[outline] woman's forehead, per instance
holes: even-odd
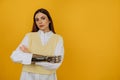
[[[48,17],[43,13],[40,12],[36,14],[35,17],[35,18],[40,17]]]

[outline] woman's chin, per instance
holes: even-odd
[[[38,28],[43,31],[46,29],[44,28]]]

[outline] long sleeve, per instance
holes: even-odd
[[[57,56],[59,55],[62,56],[62,61],[59,63],[55,63],[41,62],[36,62],[36,65],[39,65],[47,69],[50,69],[55,70],[59,68],[63,61],[64,55],[64,51],[63,38],[61,36],[60,39],[56,47],[54,55]]]
[[[20,50],[20,46],[22,45],[26,45],[24,46],[28,47],[28,36],[26,34],[22,41],[16,49],[16,50],[13,51],[11,56],[10,56],[13,61],[16,62],[23,64],[29,65],[30,63],[31,65],[32,54],[28,53],[25,53]]]
[[[23,52],[18,48],[22,45],[26,45],[24,46],[28,47],[28,36],[26,35],[20,44],[15,51],[14,50],[11,56],[11,57],[14,62],[18,62],[24,64],[31,64],[32,54],[28,53],[25,53]],[[60,63],[56,63],[42,62],[36,62],[35,64],[43,67],[47,69],[53,69],[51,70],[55,69],[54,70],[58,68],[59,68],[63,61],[64,55],[64,50],[63,39],[64,38],[60,37],[59,42],[57,44],[54,54],[55,56],[59,56],[59,54],[62,58],[61,62]],[[48,40],[53,33],[52,32],[46,33],[45,34],[41,31],[38,31],[42,34],[40,34],[41,40],[43,45],[45,45],[45,42],[46,44]]]

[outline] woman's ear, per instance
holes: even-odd
[[[50,23],[51,23],[50,19],[49,22]]]

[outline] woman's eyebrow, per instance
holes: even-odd
[[[40,17],[44,17],[46,16],[42,16]]]
[[[40,16],[34,18],[41,18],[46,16],[41,16],[39,17]]]

